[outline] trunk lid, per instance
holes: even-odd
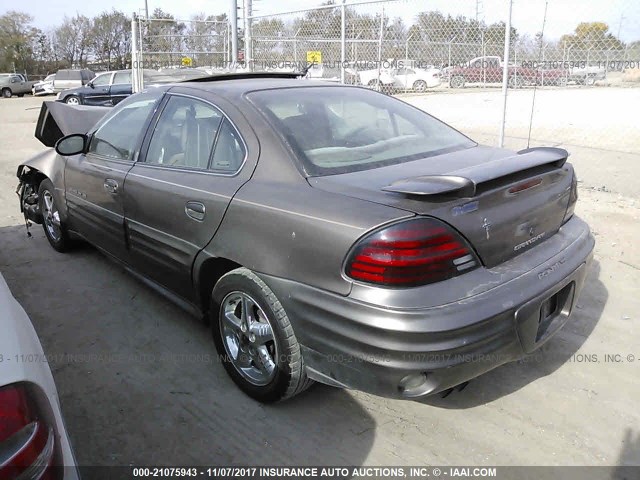
[[[539,244],[556,233],[562,224],[569,203],[573,169],[566,161],[568,154],[564,149],[545,147],[533,148],[516,153],[507,150],[481,146],[467,149],[425,159],[352,173],[308,178],[311,186],[327,191],[387,205],[421,215],[429,215],[443,220],[458,230],[471,244],[484,264],[489,267],[499,264]]]

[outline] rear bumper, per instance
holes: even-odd
[[[563,245],[544,262],[527,265],[538,256],[524,254],[509,261],[514,271],[523,273],[494,287],[459,301],[426,308],[389,308],[394,291],[381,290],[380,303],[375,305],[278,278],[261,275],[280,300],[288,314],[301,347],[308,375],[315,380],[335,386],[360,390],[387,397],[412,398],[433,394],[451,388],[503,364],[517,359],[536,350],[550,338],[567,322],[585,281],[595,242],[586,224],[575,216],[561,230],[562,239],[554,243],[551,238],[536,248],[540,249]],[[541,309],[545,309],[545,318],[541,321]],[[414,290],[424,296],[424,288]]]

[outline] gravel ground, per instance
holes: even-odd
[[[419,402],[390,400],[319,385],[290,402],[272,406],[259,405],[240,393],[213,359],[214,349],[206,327],[140,283],[88,246],[64,255],[51,250],[40,227],[33,228],[33,238],[27,239],[15,192],[17,163],[43,148],[32,136],[41,100],[31,98],[0,100],[0,262],[0,268],[13,292],[32,319],[51,362],[71,440],[80,465],[206,464],[457,465],[640,465],[640,382],[640,315],[640,246],[640,211],[633,173],[638,173],[638,123],[619,113],[638,100],[639,90],[596,88],[587,90],[547,90],[538,92],[535,140],[571,146],[582,181],[577,212],[591,224],[597,240],[595,259],[571,322],[533,360],[506,365],[472,381],[464,391]],[[466,91],[406,97],[472,136],[496,140],[492,121],[499,113],[499,102],[494,92]],[[532,92],[520,90],[512,95],[508,144],[522,148],[524,108]],[[621,140],[620,145],[601,133],[601,146],[593,148],[593,134],[607,131]],[[551,106],[559,107],[563,115],[547,113]],[[608,361],[606,355],[620,355],[620,362]],[[590,156],[575,152],[597,152]]]

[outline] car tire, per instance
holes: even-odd
[[[511,88],[517,89],[523,87],[524,83],[521,75],[512,75],[508,80],[508,86]]]
[[[7,88],[3,88],[1,94],[2,92],[2,97],[6,98],[10,98],[12,97],[12,93],[11,89]]]
[[[568,83],[567,78],[568,77],[559,77],[556,83],[557,86],[562,87],[566,87]]]
[[[595,85],[596,80],[594,76],[587,76],[584,81],[584,84],[587,86],[591,86]]]
[[[371,89],[375,90],[380,91],[379,85],[379,81],[377,79],[373,79],[368,82],[367,86]]]
[[[17,97],[21,98],[24,97],[24,93],[20,93],[22,94],[17,94]]]
[[[313,382],[306,374],[300,348],[286,312],[273,292],[256,274],[245,268],[238,268],[222,276],[212,290],[210,314],[213,338],[220,360],[228,374],[240,389],[252,398],[264,403],[272,403],[290,398],[307,389]],[[251,312],[248,322],[245,312]]]
[[[414,82],[412,86],[414,91],[422,93],[426,91],[427,89],[427,85],[426,81],[422,80],[418,80]]]
[[[459,75],[454,75],[456,76],[451,77],[449,84],[451,88],[464,88],[465,84],[465,79],[463,76]]]
[[[65,98],[65,103],[71,105],[80,105],[81,103],[79,97],[75,95],[70,95]]]
[[[43,221],[42,223],[46,238],[54,249],[59,252],[64,252],[69,249],[71,242],[66,229],[60,219],[58,207],[54,195],[55,189],[53,184],[49,179],[45,179],[40,184],[38,191],[38,205]]]

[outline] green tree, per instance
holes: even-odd
[[[65,16],[63,22],[54,32],[54,47],[67,67],[73,68],[78,67],[85,67],[87,62],[91,47],[91,38],[92,22],[85,16],[78,14],[71,18]]]
[[[34,17],[26,13],[15,11],[10,11],[0,17],[0,70],[5,71],[16,71],[23,72],[32,70],[34,62],[33,59],[33,44],[36,39],[39,31],[31,26]]]
[[[104,66],[107,70],[116,69],[124,69],[129,62],[131,50],[131,32],[130,21],[125,14],[114,9],[110,12],[103,12],[92,20],[91,37],[91,49],[96,61]]]
[[[608,24],[601,22],[584,22],[577,25],[577,26],[572,34],[563,35],[560,42],[576,50],[586,50],[590,49],[597,50],[620,50],[624,49],[624,43],[622,42],[610,32]]]

